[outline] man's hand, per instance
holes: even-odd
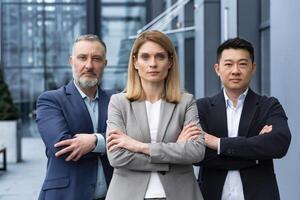
[[[218,150],[218,144],[220,140],[221,139],[213,135],[206,133],[204,133],[204,137],[206,146],[211,149],[216,150]]]
[[[260,134],[270,133],[272,130],[272,125],[265,125],[262,129],[259,134],[262,135]]]
[[[63,147],[62,149],[58,151],[54,156],[59,157],[69,152],[69,156],[64,160],[69,161],[75,161],[79,160],[82,156],[88,153],[94,149],[96,144],[96,136],[93,134],[76,134],[74,138],[61,141],[55,144],[54,147],[58,148],[59,147]]]
[[[118,148],[123,148],[128,150],[132,152],[136,152],[143,153],[147,155],[151,154],[150,153],[148,144],[144,143],[143,143],[132,138],[126,134],[119,130],[113,130],[108,134],[107,141],[107,147],[110,152]]]
[[[193,140],[198,138],[202,130],[194,123],[190,123],[185,126],[184,127],[179,136],[178,137],[177,142]]]

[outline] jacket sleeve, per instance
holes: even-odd
[[[150,156],[144,154],[131,152],[123,148],[119,148],[112,151],[107,150],[107,154],[110,164],[115,168],[120,168],[120,167],[131,170],[142,171],[169,171],[169,164],[157,164],[151,163]],[[113,95],[111,98],[108,109],[108,113],[107,128],[106,134],[108,134],[110,130],[117,129],[125,133],[126,133],[126,128],[124,119],[122,115],[121,107],[122,105],[119,100],[118,97]]]
[[[62,111],[60,106],[53,93],[54,92],[45,92],[38,98],[37,103],[37,116],[36,120],[39,131],[44,142],[48,150],[49,150],[54,154],[59,150],[53,146],[54,144],[62,140],[69,139],[73,138],[69,131],[69,128],[65,119]]]
[[[39,131],[42,139],[45,144],[46,148],[53,154],[54,154],[62,148],[54,148],[54,144],[60,141],[73,138],[73,133],[70,132],[70,128],[68,126],[67,120],[66,120],[57,96],[53,91],[49,92],[46,92],[41,95],[40,96],[37,101],[37,116],[36,120]],[[92,157],[99,156],[101,153],[95,153],[91,152],[81,157],[81,159],[88,157]],[[68,155],[67,153],[60,158],[65,159]]]
[[[216,150],[211,150],[213,149],[206,148],[205,155],[203,161],[199,163],[195,164],[196,165],[201,166],[218,169],[233,170],[238,170],[251,167],[256,165],[257,161],[256,160],[246,159],[235,157],[231,157],[224,155],[219,155]],[[208,109],[210,104],[208,98],[205,98],[197,100],[197,105],[199,116],[201,126],[204,131],[209,133],[207,122],[207,118],[209,114],[209,113]]]
[[[251,137],[221,138],[220,153],[222,155],[233,157],[248,159],[253,159],[262,160],[278,158],[285,156],[288,150],[290,144],[291,136],[287,121],[287,118],[283,109],[278,100],[274,98],[270,98],[263,106],[268,108],[265,114],[265,119],[260,119],[262,120],[257,123],[261,124],[257,127],[263,127],[263,125],[272,125],[272,132],[263,134],[254,133],[250,133],[250,135],[256,135]],[[259,132],[261,130],[249,130]]]
[[[153,143],[149,144],[150,146],[150,155],[152,163],[161,163],[184,164],[191,164],[199,162],[203,159],[205,152],[205,148],[204,143],[203,134],[199,134],[201,135],[195,140],[183,142],[166,143],[160,142],[162,143]],[[190,100],[187,102],[187,106],[185,112],[185,117],[184,126],[192,122],[197,123],[200,127],[199,120],[195,101],[191,96]]]

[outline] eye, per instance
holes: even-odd
[[[239,63],[239,66],[243,68],[245,68],[249,65],[248,64],[247,62],[243,62]]]
[[[228,62],[224,64],[224,66],[229,67],[233,66],[231,65],[233,64]]]
[[[150,56],[148,55],[150,54],[146,54],[144,53],[140,55],[140,58],[143,60],[148,60]]]
[[[105,60],[101,57],[93,57],[93,59],[92,57],[93,61],[99,62],[103,62]]]
[[[165,60],[167,56],[165,53],[157,53],[155,56],[156,59],[161,60]]]
[[[78,54],[77,59],[81,61],[85,61],[87,58],[87,56],[83,55],[79,55]]]

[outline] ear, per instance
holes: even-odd
[[[214,63],[214,68],[217,75],[220,76],[219,69],[219,64],[217,62],[215,65]]]
[[[104,66],[107,66],[108,61],[106,60],[108,59],[105,59]]]
[[[73,59],[71,55],[69,58],[69,63],[72,68],[73,65]]]
[[[256,71],[256,63],[253,63],[252,66],[252,76]]]
[[[136,70],[138,70],[137,64],[137,60],[133,57],[133,65]]]
[[[173,65],[172,59],[171,61],[170,59],[168,69],[170,69]]]

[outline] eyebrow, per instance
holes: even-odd
[[[153,53],[145,52],[139,52],[139,54],[151,54]],[[169,53],[165,51],[161,51],[163,52],[156,52],[155,54],[165,53]]]
[[[242,58],[243,59],[239,59],[238,62],[243,61],[247,61],[248,63],[250,59]],[[227,61],[233,62],[233,59],[225,59],[224,62],[229,62]]]

